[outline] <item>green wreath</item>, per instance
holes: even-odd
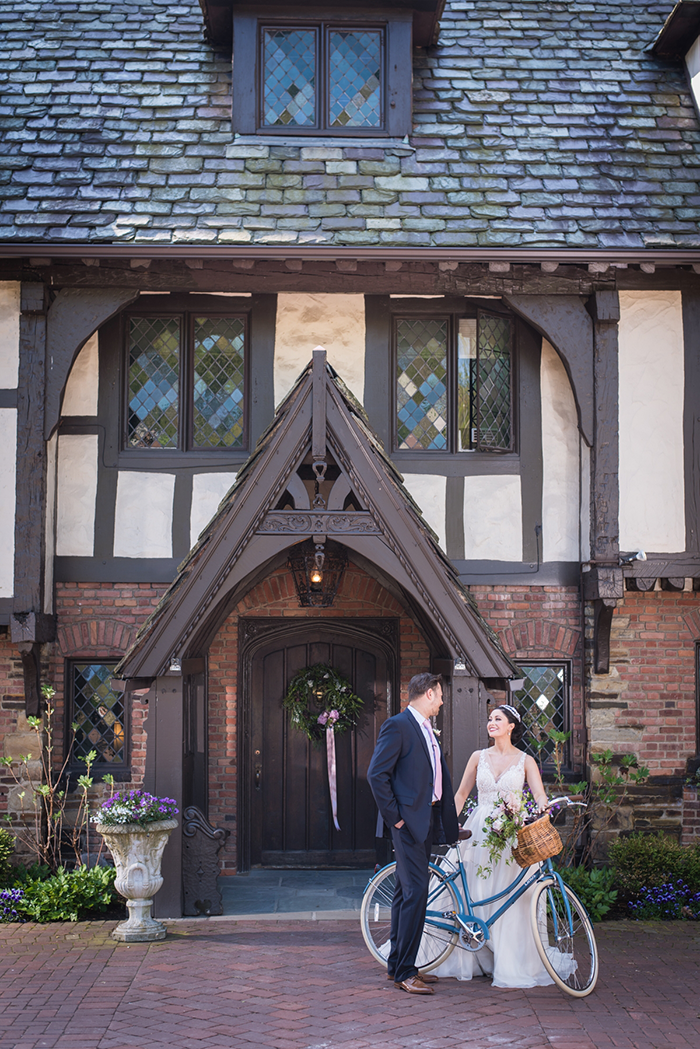
[[[283,701],[283,707],[289,711],[292,726],[302,731],[315,743],[322,740],[329,725],[333,727],[337,735],[357,725],[364,700],[352,692],[349,682],[330,666],[323,663],[317,663],[298,672],[291,681]]]

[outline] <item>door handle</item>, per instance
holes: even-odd
[[[256,765],[254,771],[254,787],[257,791],[261,789],[261,785],[262,765]]]

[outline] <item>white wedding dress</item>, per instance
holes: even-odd
[[[493,975],[493,986],[507,988],[526,988],[554,983],[542,964],[531,930],[530,911],[533,886],[490,927],[490,940],[476,953],[460,947],[459,941],[450,955],[433,973],[437,976],[467,980],[480,975]],[[498,777],[494,776],[487,750],[481,750],[479,758],[476,781],[478,793],[477,806],[465,822],[465,828],[472,831],[472,837],[458,845],[466,868],[469,890],[473,901],[493,896],[512,883],[521,870],[514,860],[508,846],[497,860],[490,864],[488,848],[482,844],[484,822],[499,801],[511,794],[521,794],[525,782],[524,753]],[[504,903],[502,898],[490,905],[475,908],[475,916],[485,920]],[[492,873],[484,878],[476,874],[479,866],[492,868]],[[529,868],[525,875],[525,881],[536,868]],[[420,951],[416,963],[420,967]],[[454,856],[454,849],[446,857]]]

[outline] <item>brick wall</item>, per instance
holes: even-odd
[[[607,676],[588,672],[590,745],[593,752],[611,748],[617,753],[636,753],[654,776],[680,776],[684,773],[687,759],[696,753],[695,704],[695,641],[700,639],[700,595],[693,592],[670,592],[659,590],[646,593],[627,592],[615,612],[612,622],[610,672]]]
[[[22,666],[19,653],[11,641],[8,634],[4,633],[0,637],[0,754],[4,757],[15,757],[20,753],[19,739],[26,736],[27,725],[24,715],[24,694]],[[8,793],[14,781],[5,767],[0,766],[0,816],[7,812]]]
[[[401,703],[406,704],[408,682],[413,675],[429,668],[429,652],[424,639],[401,605],[373,578],[351,563],[347,569],[333,607],[328,609],[300,609],[291,572],[286,568],[281,568],[251,590],[228,617],[211,645],[209,656],[209,821],[232,831],[223,856],[222,874],[234,874],[236,869],[237,842],[236,833],[237,780],[238,642],[239,618],[245,616],[296,617],[325,620],[384,616],[400,619],[400,649],[399,656]]]
[[[585,755],[583,684],[583,661],[581,607],[578,587],[473,586],[469,588],[477,601],[480,612],[497,634],[508,655],[516,661],[537,659],[558,660],[570,660],[572,668],[570,726],[572,731],[571,744],[571,759],[574,769],[580,772],[583,768]]]
[[[157,604],[165,589],[161,584],[60,583],[56,585],[57,642],[52,646],[48,679],[57,692],[55,700],[59,724],[58,743],[61,754],[63,749],[62,721],[65,680],[65,660],[87,658],[99,662],[117,661],[124,655],[141,625]],[[130,701],[131,733],[131,782],[126,785],[139,786],[143,779],[146,739],[143,726],[147,713],[147,706],[141,697],[133,696]]]

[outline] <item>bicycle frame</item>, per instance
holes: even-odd
[[[562,889],[563,881],[559,874],[554,868],[550,859],[545,860],[535,872],[524,882],[526,870],[521,870],[514,880],[501,892],[479,900],[472,900],[468,886],[464,864],[460,855],[457,866],[450,874],[437,865],[431,865],[442,874],[445,881],[452,883],[461,905],[460,913],[454,916],[463,928],[469,921],[477,921],[485,933],[485,938],[489,939],[489,928],[535,883],[551,879],[557,882],[564,898],[569,927],[572,921],[568,900]],[[446,912],[431,910],[431,897],[429,892],[426,922],[449,933],[453,931],[455,925],[448,925],[444,920]],[[505,903],[486,919],[482,919],[475,913],[475,909],[495,902],[506,897]],[[439,895],[443,883],[434,891]],[[457,882],[458,877],[461,882],[461,889]]]

